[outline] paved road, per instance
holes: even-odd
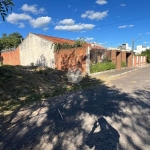
[[[5,150],[31,150],[88,150],[93,149],[122,150],[126,149],[129,150],[150,150],[150,75],[150,67],[147,67],[114,79],[100,86],[79,91],[51,99],[22,109],[17,112],[6,122],[2,122],[4,125],[0,133],[0,149]]]

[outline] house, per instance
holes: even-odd
[[[147,47],[142,45],[138,45],[136,49],[135,51],[134,49],[135,54],[138,54],[136,55],[141,54],[142,51],[147,51],[145,50],[150,48],[150,47]]]
[[[99,61],[103,59],[103,55],[105,50],[106,49],[102,47],[97,45],[93,45],[88,43],[85,44],[81,47],[68,48],[57,51],[55,51],[55,45],[58,44],[65,44],[67,43],[72,45],[76,41],[67,39],[49,36],[38,34],[29,33],[27,37],[22,42],[18,47],[17,49],[10,50],[6,50],[2,51],[2,55],[4,59],[3,63],[5,64],[14,65],[31,66],[29,65],[42,66],[46,66],[54,69],[63,70],[67,71],[70,68],[74,66],[78,66],[82,69],[83,73],[89,73],[90,67],[90,53],[92,57],[92,61],[96,60]]]
[[[106,50],[107,49],[103,47],[94,43],[90,45],[91,50],[90,51],[90,61],[91,63],[95,63],[102,62],[105,57]]]

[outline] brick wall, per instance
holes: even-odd
[[[111,50],[106,50],[105,53],[105,57],[111,59]]]
[[[121,54],[122,52],[122,62],[125,62],[126,64],[126,51],[122,51]]]
[[[138,56],[134,56],[134,65],[135,67],[138,66]]]
[[[120,52],[116,52],[116,69],[119,70],[121,69],[121,52],[119,51]]]
[[[17,49],[9,51],[2,52],[1,54],[3,58],[3,64],[12,65],[20,65],[20,48],[18,47]]]
[[[87,47],[83,47],[81,48],[67,49],[63,50],[65,49],[58,51],[60,52],[54,52],[55,54],[55,65],[56,69],[61,70],[67,71],[70,68],[77,65],[82,69],[83,73],[86,73],[86,58],[87,60],[86,56],[87,58],[86,53]]]
[[[134,64],[135,68],[137,66],[145,65],[146,63],[146,61],[147,57],[145,56],[134,56]]]
[[[111,53],[111,58],[112,62],[116,64],[117,57],[116,56],[116,50],[112,50]]]
[[[128,55],[128,59],[127,57],[128,61],[128,67],[132,67],[133,58],[131,57],[133,56],[132,53],[127,53]]]

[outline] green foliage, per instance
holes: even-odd
[[[147,56],[147,62],[150,63],[150,49],[145,50],[147,51],[142,51],[141,55],[143,56]]]
[[[86,42],[83,41],[85,40],[78,40],[73,43],[75,44],[70,44],[66,42],[67,43],[60,44],[62,43],[55,43],[54,50],[57,51],[58,51],[62,49],[69,49],[73,48],[82,47]]]
[[[126,67],[127,66],[125,62],[121,62],[121,67]]]
[[[19,47],[17,46],[21,43],[21,39],[23,39],[22,35],[20,33],[16,32],[13,33],[8,35],[4,33],[3,35],[2,33],[2,37],[0,39],[0,51],[6,49],[13,48],[16,47],[14,48]]]
[[[11,11],[12,9],[12,8],[14,5],[12,1],[13,0],[0,0],[0,15],[1,15],[3,20],[5,20],[6,15],[7,17],[7,13],[10,7]]]
[[[90,68],[90,73],[92,73],[104,71],[114,69],[116,68],[116,65],[114,63],[110,62],[101,62],[103,63],[98,63],[94,65],[91,65]]]
[[[107,57],[103,59],[103,62],[111,62],[113,61],[109,58]]]

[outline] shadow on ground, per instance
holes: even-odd
[[[68,81],[67,74],[67,72],[57,70],[48,68],[44,68],[33,66],[29,67],[4,65],[0,67],[0,114],[3,113],[11,113],[17,109],[18,109],[25,105],[32,103],[36,101],[40,101],[48,99],[52,97],[58,96],[68,92],[88,87],[94,85],[101,84],[101,81],[95,80],[91,78],[88,76],[83,77],[83,80],[79,83],[81,84],[74,84]]]
[[[60,96],[52,98],[46,101],[37,102],[29,106],[24,107],[16,111],[6,119],[5,117],[1,119],[2,127],[1,125],[0,140],[0,149],[5,150],[13,150],[11,149],[20,150],[47,150],[81,150],[96,149],[96,145],[101,144],[101,150],[103,145],[104,147],[103,149],[107,149],[104,145],[114,143],[115,147],[112,146],[112,150],[119,149],[119,150],[126,149],[134,149],[138,150],[149,149],[150,137],[149,139],[150,131],[150,120],[149,116],[150,110],[150,102],[148,101],[150,96],[150,87],[145,90],[135,91],[135,96],[122,92],[114,87],[109,87],[104,84],[102,84],[96,87],[92,87],[82,90],[80,90]],[[94,144],[89,144],[88,139],[92,131],[93,134],[100,133],[104,134],[98,134],[98,140],[94,140]],[[95,122],[102,117],[104,121],[104,129],[99,121],[99,127]],[[95,125],[97,127],[94,132],[92,129]],[[99,141],[99,139],[103,139],[104,136],[106,141]]]

